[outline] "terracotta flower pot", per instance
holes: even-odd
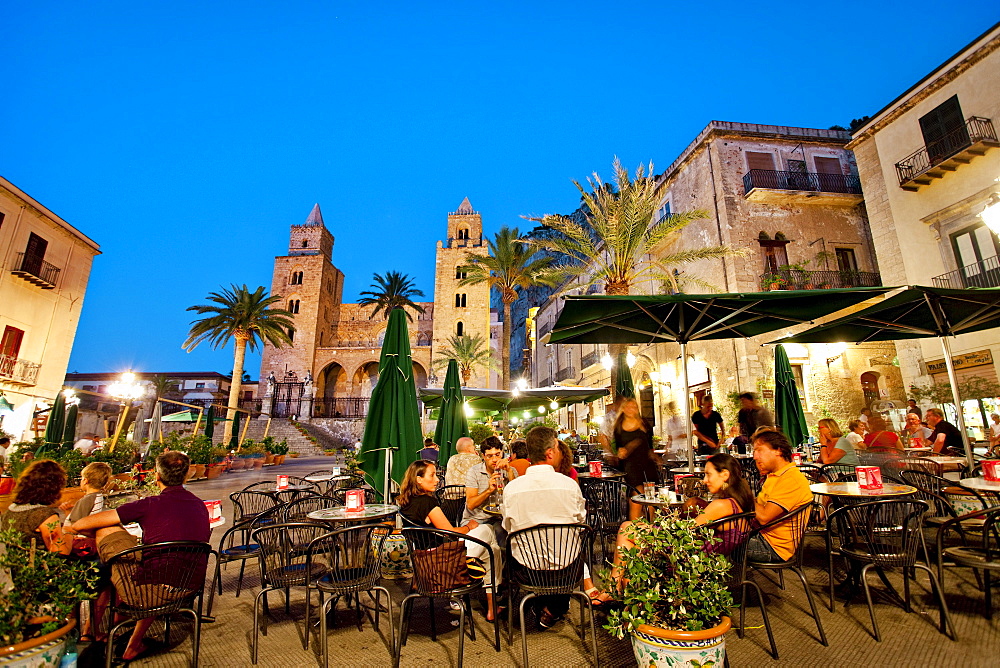
[[[263,467],[265,460],[263,457],[256,457],[251,460],[254,469],[257,470],[261,469]]]
[[[66,637],[76,625],[76,619],[71,619],[63,626],[55,631],[17,644],[4,647],[0,647],[0,664],[8,667],[27,668],[59,666],[66,651]],[[50,617],[41,617],[29,621],[41,624],[54,619]]]
[[[633,649],[637,663],[644,668],[679,667],[689,667],[711,665],[722,666],[725,655],[725,635],[731,627],[731,619],[724,615],[719,625],[712,628],[694,632],[686,631],[677,631],[642,625],[632,632]]]
[[[225,469],[227,465],[223,462],[211,464],[206,467],[206,478],[210,480],[218,478]]]
[[[275,457],[276,456],[271,453],[266,453],[264,461],[264,465],[273,465],[274,463]]]
[[[283,455],[276,455],[275,458],[275,463],[276,465],[280,465],[284,463],[286,455],[282,454]]]

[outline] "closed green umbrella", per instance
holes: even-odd
[[[775,378],[775,418],[777,425],[789,440],[793,447],[798,446],[808,434],[808,430],[793,372],[786,352],[783,346],[779,344],[775,348],[774,356]]]
[[[375,489],[387,498],[391,485],[386,484],[386,448],[392,449],[390,478],[399,483],[410,463],[416,460],[418,450],[422,447],[422,440],[406,318],[402,309],[394,309],[390,314],[381,352],[378,380],[371,397],[359,457],[362,468]]]
[[[616,372],[617,370],[615,385],[615,398],[620,396],[628,398],[635,398],[635,390],[630,368],[627,361],[627,353],[620,353],[615,360]]]
[[[62,441],[64,448],[72,448],[76,440],[75,436],[78,416],[78,405],[75,403],[67,408]]]
[[[45,432],[43,444],[36,453],[37,456],[47,449],[58,450],[62,444],[66,413],[65,398],[61,390],[56,396],[50,409]]]
[[[239,446],[240,423],[241,413],[237,411],[234,412],[232,436],[229,445],[230,450],[235,449]]]
[[[440,447],[439,462],[446,463],[451,456],[455,454],[455,444],[459,438],[470,435],[465,412],[465,403],[461,387],[458,365],[456,359],[450,359],[448,365],[443,387],[444,393],[434,437],[435,441]]]
[[[214,418],[215,414],[214,405],[210,405],[206,412],[206,419],[204,435],[210,439],[212,439],[214,435]]]

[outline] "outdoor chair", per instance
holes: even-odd
[[[284,505],[281,510],[282,522],[287,523],[311,523],[315,521],[307,517],[308,513],[332,507],[334,504],[333,500],[327,497],[316,494],[308,494],[299,498]]]
[[[882,467],[883,474],[899,477],[902,471],[923,471],[937,476],[941,476],[943,472],[940,464],[929,459],[917,457],[899,457],[886,460]]]
[[[924,500],[884,500],[844,506],[832,512],[828,520],[828,543],[831,610],[834,598],[833,558],[839,556],[863,566],[858,577],[864,591],[873,627],[875,641],[882,641],[866,576],[871,568],[875,568],[884,582],[889,586],[890,593],[895,594],[882,572],[886,568],[899,568],[903,578],[904,595],[902,601],[905,610],[910,613],[910,570],[917,569],[926,571],[939,600],[941,631],[952,639],[956,639],[939,579],[928,566],[917,562],[916,556],[918,547],[922,542],[921,520],[930,507]]]
[[[273,492],[251,491],[243,491],[229,494],[234,506],[234,523],[239,523],[251,519],[276,507],[282,505]]]
[[[275,523],[281,510],[281,506],[275,506],[269,510],[243,521],[235,524],[224,533],[218,544],[218,555],[216,572],[206,614],[211,615],[214,599],[214,592],[216,585],[220,596],[223,592],[220,569],[221,565],[239,561],[240,569],[235,597],[239,597],[242,587],[246,563],[249,559],[258,559],[260,551],[260,546],[249,539],[253,531],[263,526]]]
[[[402,649],[406,642],[411,616],[408,612],[416,598],[427,597],[430,603],[432,640],[436,641],[434,599],[448,599],[458,604],[460,614],[459,629],[458,668],[463,666],[466,616],[471,614],[471,595],[483,589],[485,579],[472,579],[467,583],[452,587],[444,587],[439,579],[440,574],[449,570],[454,565],[446,559],[440,547],[457,540],[476,543],[489,553],[491,547],[485,542],[465,534],[425,527],[404,526],[401,531],[408,544],[413,564],[413,578],[410,593],[402,600],[400,608],[401,626],[393,662],[394,668],[398,668]],[[493,559],[489,559],[489,590],[497,601],[496,588],[497,576]],[[496,651],[500,652],[499,619],[493,623],[495,637],[494,646]],[[470,620],[470,638],[475,642],[475,624]]]
[[[379,593],[385,593],[387,615],[390,627],[389,650],[391,656],[395,653],[396,641],[390,592],[379,584],[380,574],[380,558],[384,542],[393,529],[389,525],[366,524],[337,530],[320,536],[312,541],[306,552],[307,594],[307,607],[311,591],[315,590],[319,593],[320,645],[323,667],[329,666],[327,619],[328,608],[335,611],[337,602],[341,597],[354,598],[358,630],[362,630],[363,611],[359,595],[366,592],[374,601],[374,629],[378,632],[381,609]],[[313,564],[321,564],[328,569],[323,573],[313,568]]]
[[[808,503],[762,526],[753,529],[747,537],[747,542],[779,525],[788,524],[795,543],[794,553],[787,561],[774,563],[754,561],[749,556],[745,547],[741,559],[741,580],[749,582],[749,573],[754,570],[779,572],[779,587],[784,588],[783,574],[784,570],[790,570],[798,577],[802,584],[819,633],[821,644],[828,647],[828,643],[819,613],[812,593],[803,571],[803,556],[805,544],[805,535],[814,503]],[[741,603],[741,629],[746,603],[745,586]],[[777,649],[773,642],[771,637],[773,654],[777,659]]]
[[[621,524],[629,518],[629,500],[631,491],[626,483],[616,480],[597,478],[581,478],[581,491],[586,503],[587,523],[600,539],[602,559],[606,559],[611,555]]]
[[[543,524],[511,533],[508,537],[506,548],[508,599],[508,645],[512,644],[514,597],[518,591],[528,592],[521,600],[518,608],[522,645],[522,661],[525,668],[529,665],[525,612],[526,602],[538,596],[567,595],[580,599],[580,639],[586,644],[586,620],[585,609],[589,610],[591,639],[594,665],[600,665],[592,601],[582,588],[585,565],[589,566],[590,544],[592,540],[592,528],[583,524]]]
[[[267,615],[263,615],[263,625],[258,610],[262,598],[266,611],[268,591],[284,590],[286,614],[290,612],[290,587],[306,587],[307,583],[325,573],[328,567],[318,562],[308,562],[307,552],[293,547],[311,544],[316,538],[328,532],[328,527],[319,524],[301,523],[282,523],[262,527],[251,533],[251,541],[260,545],[260,553],[262,588],[255,598],[253,612],[253,629],[251,653],[252,663],[256,666],[258,655],[258,630],[262,635],[267,636]],[[307,595],[306,613],[303,636],[303,648],[308,649],[310,622],[310,608]]]
[[[972,568],[978,577],[979,570],[983,571],[981,587],[984,593],[985,617],[992,620],[992,593],[991,572],[995,571],[1000,572],[1000,505],[957,517],[942,524],[939,528],[937,540],[938,576],[943,584],[944,578],[945,557],[950,559],[953,566]],[[961,529],[962,523],[969,521],[982,522],[981,531],[977,537],[978,545],[972,543]],[[960,532],[962,544],[952,547],[944,547],[948,533],[954,529]]]
[[[902,455],[897,451],[888,451],[872,452],[862,451],[857,453],[859,461],[863,466],[877,466],[881,468],[892,460],[899,459]]]
[[[856,482],[856,472],[855,465],[847,464],[839,464],[835,463],[825,465],[821,467],[821,475],[829,482]],[[849,480],[844,479],[843,476],[855,476]]]
[[[754,459],[750,458],[740,458],[738,460],[744,477],[747,481],[752,490],[755,495],[759,493],[763,484],[763,477],[758,468]]]
[[[108,635],[105,655],[107,668],[112,667],[114,639],[117,633],[130,623],[153,617],[166,616],[165,637],[169,643],[170,615],[177,613],[191,615],[193,622],[193,644],[191,666],[196,667],[198,663],[202,614],[202,600],[209,555],[216,554],[209,544],[196,541],[172,541],[129,548],[114,557],[109,561],[114,585],[110,607],[112,618],[122,620],[112,626]]]
[[[436,491],[436,496],[440,504],[445,515],[454,526],[461,526],[463,515],[466,508],[466,489],[464,485],[450,485],[441,488]]]

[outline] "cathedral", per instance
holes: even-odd
[[[342,302],[344,275],[332,262],[334,238],[325,223],[318,203],[303,224],[291,226],[287,254],[275,257],[271,293],[282,296],[283,307],[293,314],[295,324],[291,344],[280,348],[265,344],[262,356],[260,394],[269,386],[263,381],[273,375],[273,416],[278,417],[300,415],[309,410],[303,400],[312,394],[311,413],[313,417],[364,417],[369,398],[377,380],[380,352],[387,322],[381,312],[371,319],[372,306]],[[411,313],[414,320],[408,324],[415,383],[418,388],[443,382],[443,370],[437,380],[431,364],[453,335],[480,335],[493,347],[499,344],[491,335],[490,288],[486,284],[459,286],[467,253],[486,255],[489,251],[483,237],[482,219],[466,197],[456,211],[448,214],[446,241],[437,241],[434,302],[417,302],[425,313]],[[490,387],[491,373],[481,370],[470,380],[473,387]]]

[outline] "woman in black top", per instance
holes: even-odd
[[[640,415],[638,404],[634,398],[626,398],[620,408],[619,413],[614,425],[614,436],[619,459],[623,464],[625,475],[625,482],[638,493],[642,493],[643,482],[658,482],[659,472],[652,448],[652,431],[649,425]],[[638,504],[630,503],[630,519],[636,519],[641,516],[642,507]]]
[[[490,545],[498,579],[502,568],[502,562],[498,545],[492,528],[488,525],[480,525],[474,519],[460,527],[454,527],[443,511],[435,494],[438,484],[435,462],[427,460],[418,460],[410,465],[405,474],[397,500],[402,515],[412,524],[419,526],[428,526],[461,534],[466,534],[483,541]],[[466,556],[481,560],[486,566],[485,586],[489,586],[489,561],[491,557],[490,551],[485,551],[479,543],[466,542]],[[494,620],[496,612],[492,594],[487,590],[488,609],[487,620]]]

